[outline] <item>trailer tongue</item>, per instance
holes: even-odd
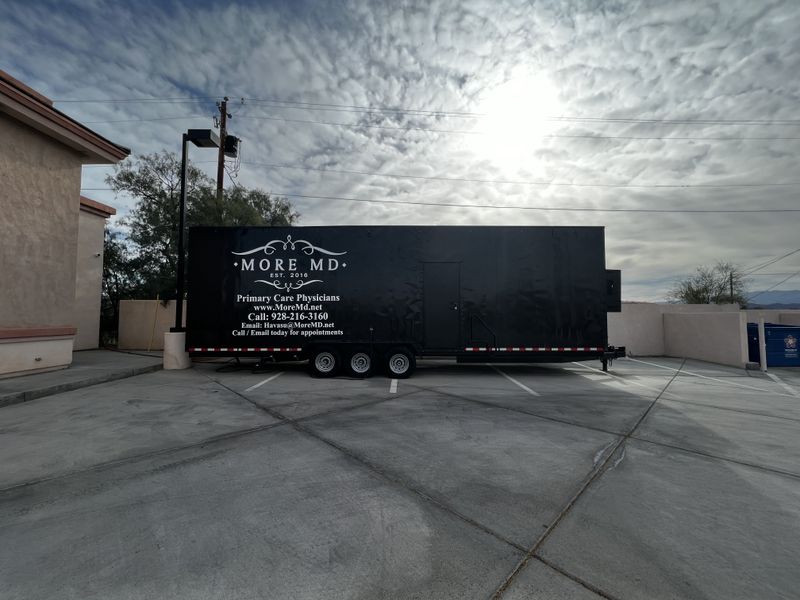
[[[342,373],[364,378],[379,369],[393,377],[407,377],[412,373],[418,356],[450,356],[461,362],[553,362],[599,359],[605,370],[611,359],[625,355],[625,349],[607,346],[607,313],[620,310],[620,272],[605,269],[604,232],[602,227],[344,226],[280,228],[260,227],[199,227],[190,229],[187,329],[187,349],[192,356],[248,356],[277,360],[307,359],[315,376],[331,376]]]

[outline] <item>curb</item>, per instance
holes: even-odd
[[[123,379],[135,376],[159,371],[164,367],[160,364],[156,364],[138,368],[120,370],[72,382],[54,385],[26,391],[7,394],[0,396],[0,408],[23,403],[33,400],[65,392]]]

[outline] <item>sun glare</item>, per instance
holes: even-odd
[[[499,167],[510,170],[530,166],[533,151],[539,146],[542,137],[554,129],[554,122],[547,118],[560,114],[560,104],[557,91],[549,79],[541,75],[529,75],[527,76],[516,76],[497,86],[488,90],[479,103],[478,112],[484,113],[477,128],[483,134],[473,136],[474,151],[479,157],[490,160]]]

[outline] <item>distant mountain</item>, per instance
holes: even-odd
[[[776,290],[760,293],[756,291],[749,295],[755,299],[748,305],[753,308],[774,308],[779,309],[800,308],[800,290]]]

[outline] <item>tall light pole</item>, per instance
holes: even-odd
[[[208,148],[220,147],[220,138],[214,130],[208,129],[190,129],[182,137],[182,160],[181,167],[179,213],[178,240],[177,273],[176,287],[177,293],[177,299],[175,318],[175,325],[170,331],[175,332],[183,332],[183,303],[185,274],[184,255],[184,240],[185,218],[187,164],[188,144],[190,142],[199,147]]]

